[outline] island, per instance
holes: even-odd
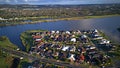
[[[20,37],[22,41],[22,42],[26,48],[26,50],[28,53],[39,57],[51,59],[54,59],[60,62],[63,61],[67,63],[77,64],[77,66],[90,67],[109,67],[114,65],[113,59],[114,61],[115,59],[115,57],[119,57],[120,55],[118,51],[119,50],[118,45],[112,43],[104,34],[104,33],[96,29],[94,30],[89,30],[79,31],[81,30],[73,31],[52,31],[38,30],[34,30],[23,32]],[[118,61],[118,58],[117,59]]]

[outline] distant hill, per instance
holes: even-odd
[[[120,4],[88,4],[74,5],[36,5],[22,4],[13,5],[9,4],[0,4],[0,8],[72,8],[85,7],[91,7],[95,6],[98,7],[111,6],[120,6]]]

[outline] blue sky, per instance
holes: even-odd
[[[50,4],[100,4],[109,3],[107,4],[112,3],[120,3],[120,0],[0,0],[0,4],[32,4],[37,5]]]

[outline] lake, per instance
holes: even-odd
[[[119,39],[120,41],[120,32],[117,31],[117,28],[120,27],[120,16],[113,16],[115,17],[100,18],[89,19],[77,20],[63,21],[49,22],[33,24],[26,24],[22,25],[10,26],[0,27],[0,36],[7,36],[10,40],[11,42],[15,44],[19,47],[24,50],[25,49],[21,42],[20,38],[20,34],[25,31],[28,30],[34,30],[38,29],[47,30],[84,30],[97,29],[103,31],[107,36],[108,34],[109,38],[115,41],[120,42]]]

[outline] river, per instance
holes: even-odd
[[[107,35],[109,36],[109,38],[115,41],[120,42],[119,39],[120,41],[120,32],[117,31],[117,28],[120,27],[120,16],[113,16],[115,17],[100,18],[89,19],[77,20],[62,21],[50,22],[41,23],[33,24],[26,24],[22,25],[10,26],[0,27],[0,36],[7,36],[10,40],[11,42],[15,44],[22,49],[24,49],[24,47],[21,42],[20,38],[20,34],[25,31],[28,30],[34,30],[38,29],[47,30],[85,30],[94,29],[98,29],[102,31]]]

